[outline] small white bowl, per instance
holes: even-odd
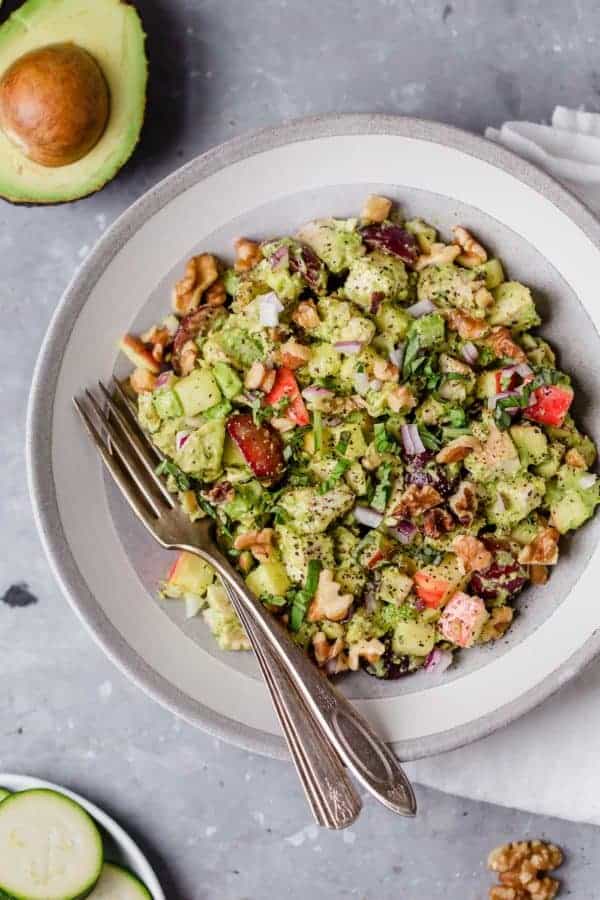
[[[154,900],[166,900],[165,895],[150,864],[142,852],[132,839],[117,822],[96,806],[76,793],[58,785],[26,775],[4,773],[0,773],[0,786],[12,792],[41,788],[51,789],[71,798],[82,806],[111,838],[118,851],[118,858],[113,861],[126,866],[146,885]]]

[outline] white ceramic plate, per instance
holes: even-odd
[[[447,232],[451,225],[461,221],[508,264],[509,274],[535,287],[550,339],[560,347],[562,365],[576,376],[580,420],[593,435],[597,427],[600,392],[600,357],[598,287],[600,228],[585,208],[547,176],[495,145],[451,128],[415,120],[377,116],[341,116],[302,121],[235,140],[200,157],[157,186],[129,209],[101,240],[68,289],[52,323],[35,374],[28,421],[28,469],[38,524],[53,570],[77,612],[115,662],[156,699],[195,724],[246,747],[280,756],[285,750],[269,701],[250,654],[220,654],[200,619],[184,622],[182,603],[158,603],[152,594],[169,560],[138,527],[104,479],[96,454],[84,435],[72,407],[71,396],[122,369],[115,350],[120,334],[147,326],[168,309],[170,287],[188,256],[200,248],[228,255],[234,235],[263,236],[286,233],[314,215],[356,215],[365,194],[374,190],[395,198],[411,214],[423,215]],[[470,652],[440,680],[423,673],[385,684],[362,674],[346,679],[343,687],[406,760],[444,750],[484,735],[532,707],[567,680],[598,650],[600,607],[593,601],[600,522],[599,516],[573,538],[548,586],[526,592],[520,605],[522,614],[505,641]]]
[[[154,900],[166,900],[164,893],[150,864],[140,849],[126,832],[109,816],[95,805],[79,795],[63,787],[27,775],[0,773],[0,785],[12,792],[42,788],[47,788],[66,795],[81,805],[94,819],[108,837],[107,846],[107,856],[110,861],[126,866],[146,885]]]

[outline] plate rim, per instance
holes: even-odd
[[[154,870],[146,856],[138,845],[129,834],[115,819],[94,803],[73,790],[49,781],[28,774],[0,772],[0,786],[15,792],[40,788],[46,788],[62,794],[74,800],[85,809],[102,828],[107,831],[120,849],[124,848],[126,853],[135,860],[135,867],[134,874],[144,882],[155,900],[166,900],[166,897]]]
[[[71,279],[51,319],[39,353],[33,375],[26,422],[26,467],[34,518],[51,569],[66,599],[102,649],[124,674],[153,699],[194,726],[243,749],[282,759],[288,756],[283,738],[243,724],[216,712],[188,696],[159,674],[133,649],[110,622],[87,587],[63,533],[56,500],[51,453],[55,389],[64,345],[93,285],[121,247],[158,210],[205,177],[260,152],[296,142],[327,137],[378,134],[424,140],[453,148],[499,168],[544,196],[583,231],[600,251],[600,224],[582,202],[545,172],[508,150],[484,138],[455,127],[423,119],[382,114],[346,113],[296,119],[283,124],[248,132],[207,150],[164,178],[131,204],[109,227]],[[534,708],[582,670],[600,651],[600,630],[592,635],[543,681],[506,704],[470,722],[441,732],[392,744],[404,760],[409,761],[458,748],[492,733]]]

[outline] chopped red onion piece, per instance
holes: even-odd
[[[427,299],[424,299],[406,308],[407,313],[414,318],[419,318],[425,315],[436,311],[436,307],[433,302]]]
[[[311,385],[302,390],[302,396],[309,402],[314,400],[325,399],[334,396],[334,392],[326,388],[315,385]]]
[[[533,371],[529,365],[525,363],[521,363],[515,367],[515,370],[520,377],[524,379],[529,377],[529,376],[533,375]]]
[[[407,520],[401,520],[389,530],[392,534],[400,543],[407,544],[411,543],[417,532],[416,526],[411,522]]]
[[[284,308],[275,292],[270,292],[258,297],[259,309],[259,316],[260,324],[264,327],[276,327],[279,323],[279,315]]]
[[[424,670],[431,673],[441,674],[449,668],[453,660],[453,655],[451,651],[438,648],[434,648],[428,656],[424,665]]]
[[[339,341],[334,344],[334,349],[339,352],[348,355],[352,355],[360,353],[364,345],[362,341]]]
[[[176,433],[175,443],[177,451],[181,450],[189,438],[191,433],[187,431],[180,431]]]
[[[465,343],[461,349],[461,354],[463,358],[468,364],[473,365],[477,362],[479,356],[479,352],[476,346],[471,342]]]
[[[159,375],[156,382],[156,388],[159,388],[163,387],[169,383],[172,377],[174,377],[174,372],[171,370],[167,370]]]
[[[597,475],[593,473],[585,473],[580,477],[579,482],[580,487],[584,490],[586,490],[594,486],[597,480]]]
[[[289,262],[289,248],[285,245],[281,245],[271,256],[269,262],[272,270],[275,271],[286,267]]]
[[[518,390],[506,390],[508,391],[503,391],[493,396],[488,398],[488,407],[491,411],[495,409],[499,400],[501,400],[512,397],[519,397],[520,393]],[[505,411],[509,412],[518,407],[505,407]]]
[[[402,365],[405,351],[405,344],[401,344],[396,348],[392,349],[389,353],[389,359],[391,363],[401,369]]]
[[[383,515],[370,507],[358,505],[354,507],[354,516],[359,523],[371,528],[377,528],[381,523],[383,519]]]
[[[404,449],[407,455],[417,455],[426,451],[426,449],[419,435],[418,427],[414,424],[410,425],[401,425],[401,436]]]

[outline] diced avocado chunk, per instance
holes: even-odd
[[[399,605],[404,601],[411,591],[413,586],[413,582],[412,578],[396,566],[387,566],[382,568],[376,597],[383,602]]]
[[[265,492],[260,483],[255,478],[248,481],[236,484],[234,488],[234,496],[223,504],[222,508],[228,518],[245,526],[249,530],[252,526],[256,526],[256,520],[264,510]]]
[[[184,444],[174,454],[174,459],[177,465],[187,474],[193,475],[204,480],[213,480],[218,476],[222,462],[225,434],[225,424],[224,419],[215,419],[206,422],[198,428],[191,432]]]
[[[207,589],[206,598],[209,606],[203,611],[203,616],[216,640],[221,650],[236,651],[249,649],[249,641],[221,584],[215,583]]]
[[[508,431],[501,431],[495,423],[491,423],[487,437],[483,442],[480,450],[476,450],[468,455],[464,461],[465,466],[474,480],[484,483],[492,481],[496,478],[509,477],[516,474],[520,468],[520,458],[516,447]]]
[[[141,426],[145,431],[152,434],[161,428],[161,417],[154,405],[153,396],[150,392],[143,392],[138,397],[138,419]]]
[[[595,508],[600,502],[600,480],[595,476],[576,468],[564,464],[559,470],[558,474],[548,486],[546,497],[550,510],[550,524],[556,528],[562,534],[578,528],[593,515]]]
[[[276,596],[284,596],[291,586],[291,583],[284,565],[279,559],[270,559],[260,563],[254,570],[252,570],[246,578],[246,584],[254,594],[258,597],[265,595]]]
[[[216,334],[215,339],[219,347],[226,355],[232,364],[243,370],[247,369],[255,362],[265,357],[265,348],[259,336],[251,333],[247,330],[242,328],[226,328]]]
[[[400,260],[381,252],[375,252],[366,256],[356,259],[351,265],[344,287],[344,294],[356,304],[370,311],[385,299],[402,299],[407,293],[408,278],[404,263]]]
[[[436,630],[435,625],[422,621],[398,621],[395,627],[392,639],[392,651],[399,656],[409,655],[422,656],[427,656],[434,648],[436,637]]]
[[[529,465],[537,465],[543,462],[548,453],[548,440],[539,426],[523,424],[521,425],[515,425],[510,428],[510,435],[518,450],[522,465],[526,467]]]
[[[279,505],[290,518],[289,525],[297,532],[303,534],[319,533],[324,532],[333,521],[348,511],[354,504],[355,496],[351,489],[345,484],[340,484],[325,493],[321,493],[317,487],[309,487],[293,488],[283,493],[279,500]]]
[[[535,473],[540,476],[549,479],[555,476],[559,470],[562,459],[565,453],[565,448],[561,443],[553,441],[548,446],[547,454],[543,461],[534,468]]]
[[[357,460],[349,466],[344,475],[344,478],[346,482],[357,496],[363,496],[368,492],[369,482],[367,475],[361,464]]]
[[[503,325],[511,328],[516,331],[525,331],[538,326],[541,320],[536,310],[530,289],[518,282],[511,281],[500,284],[494,291],[494,298],[495,302],[489,314],[489,320],[491,325]]]
[[[222,395],[215,378],[208,368],[194,369],[188,376],[179,380],[173,389],[181,405],[185,416],[193,417],[208,409],[221,401]]]
[[[364,254],[365,250],[360,233],[356,229],[357,223],[355,219],[343,220],[328,218],[309,222],[298,231],[298,238],[312,249],[333,273],[337,274],[349,268],[353,261]]]
[[[242,389],[242,382],[234,370],[230,366],[223,362],[218,362],[213,365],[212,370],[217,383],[223,394],[227,399],[231,399],[237,395]]]
[[[405,339],[408,331],[413,321],[412,317],[402,309],[390,301],[386,301],[379,306],[375,315],[375,320],[378,330],[384,335],[389,338],[394,345]]]
[[[367,450],[367,444],[360,422],[351,422],[353,421],[330,427],[329,431],[330,437],[330,445],[335,448],[342,440],[347,443],[343,454],[345,458],[354,460],[363,457]]]
[[[320,325],[311,331],[310,335],[332,343],[340,341],[358,341],[368,344],[372,339],[375,333],[375,327],[372,321],[365,317],[358,314],[357,308],[348,301],[333,297],[321,297],[318,302],[318,311],[321,321]]]
[[[492,290],[504,282],[505,277],[501,261],[495,258],[493,258],[480,265],[475,267],[472,271],[474,271],[478,277],[483,277],[485,280],[485,285],[488,290]]]
[[[184,413],[184,410],[177,394],[173,389],[160,389],[153,393],[153,402],[156,410],[161,419],[181,417]]]
[[[433,348],[440,345],[445,340],[445,323],[443,317],[437,313],[431,313],[414,320],[409,330],[408,335],[409,340],[416,340],[420,349],[426,349]]]
[[[159,429],[152,433],[152,440],[156,447],[164,454],[168,456],[173,457],[175,453],[176,445],[176,434],[181,428],[180,420],[172,419],[163,421]]]
[[[478,376],[476,384],[476,396],[481,399],[493,397],[498,393],[496,374],[496,370],[489,370],[483,372]]]
[[[251,278],[275,292],[282,303],[286,305],[298,298],[304,289],[305,285],[301,275],[297,272],[293,273],[286,267],[273,269],[269,261],[265,259],[251,270]],[[261,293],[269,292],[262,289]]]
[[[224,466],[241,467],[247,467],[246,461],[241,451],[236,443],[226,434],[224,446],[223,459]]]
[[[486,513],[489,523],[503,527],[511,527],[525,518],[542,503],[546,487],[546,483],[543,478],[526,474],[521,474],[509,481],[499,481],[491,483],[488,487],[488,499],[486,503]]]
[[[342,362],[342,357],[334,348],[332,344],[325,342],[320,342],[311,346],[312,353],[307,365],[307,371],[312,379],[320,379],[336,375],[339,373]]]
[[[473,270],[458,267],[452,264],[436,266],[428,266],[419,273],[417,292],[419,300],[427,299],[439,305],[456,307],[482,318],[485,313],[477,307],[474,287],[481,284],[481,279],[478,279]]]
[[[279,549],[289,578],[294,582],[303,584],[306,579],[308,568],[308,564],[311,559],[320,560],[323,568],[333,569],[335,564],[333,546],[333,539],[328,535],[299,534],[291,528],[281,525],[276,530]]]
[[[434,227],[429,225],[421,219],[417,218],[405,221],[404,226],[405,230],[416,237],[418,243],[420,248],[423,253],[429,253],[431,246],[436,240],[437,236],[437,232]]]
[[[446,405],[430,393],[416,411],[415,418],[419,424],[430,425],[437,425],[446,413]]]

